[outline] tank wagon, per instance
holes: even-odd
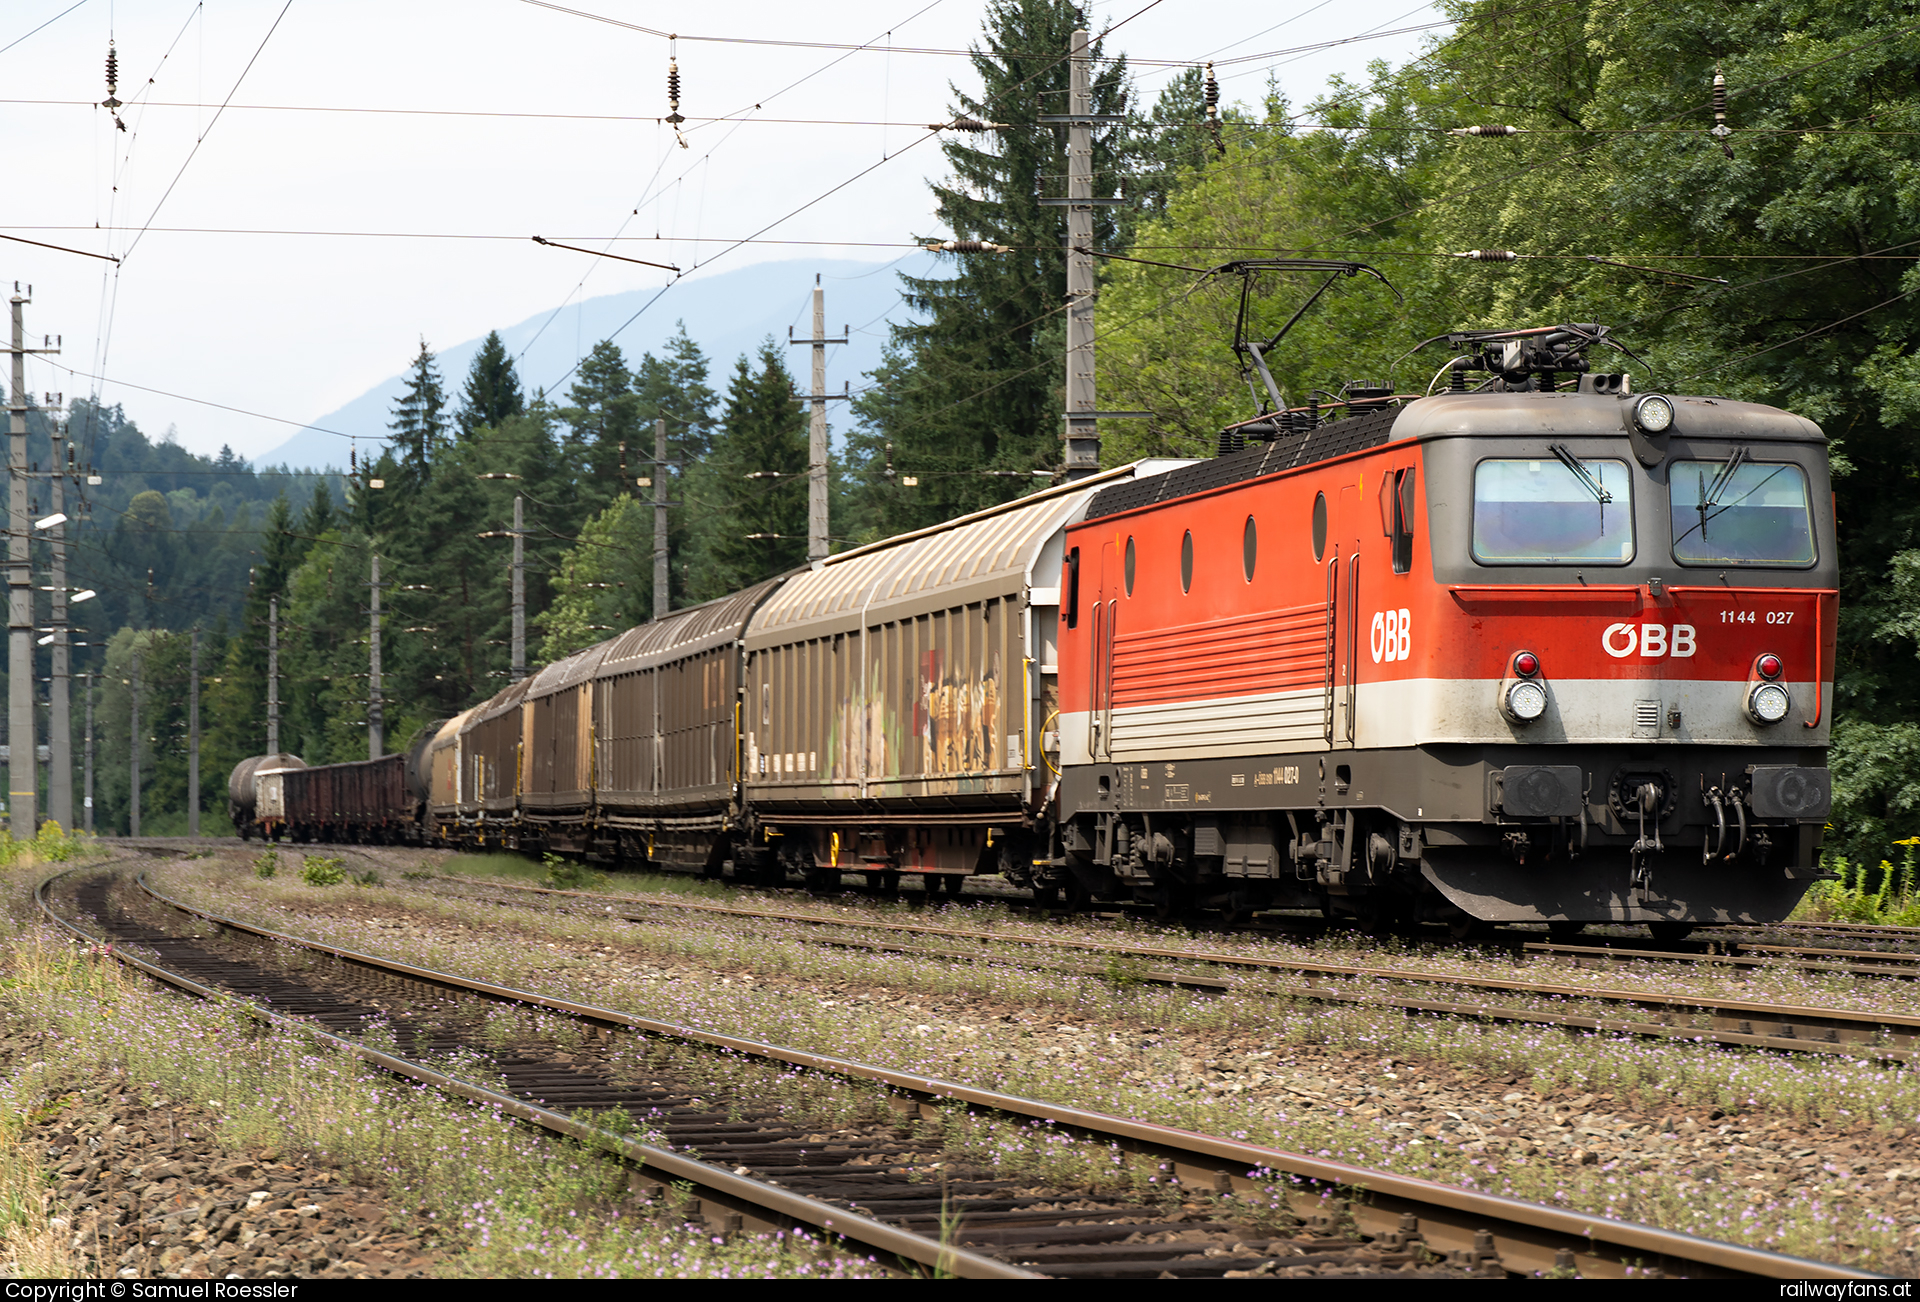
[[[1375,922],[1643,922],[1670,936],[1698,924],[1783,918],[1821,871],[1838,582],[1825,436],[1802,416],[1721,397],[1635,392],[1629,375],[1593,373],[1586,358],[1602,327],[1455,334],[1448,390],[1423,396],[1352,384],[1330,408],[1275,409],[1223,432],[1221,455],[1203,462],[1141,462],[843,555],[627,632],[557,663],[422,737],[395,791],[366,785],[354,799],[395,801],[393,817],[330,812],[328,826],[441,844],[552,849],[622,863],[830,887],[850,872],[887,887],[909,872],[953,891],[969,874],[995,872],[1043,897],[1145,901],[1164,911],[1310,908]],[[275,756],[250,781],[330,782],[286,775]],[[259,794],[254,827],[284,832]]]

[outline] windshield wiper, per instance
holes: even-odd
[[[1743,445],[1738,444],[1710,483],[1702,482],[1697,510],[1700,517],[1699,528],[1703,541],[1706,537],[1706,523],[1719,505],[1720,498],[1730,486],[1736,472],[1748,456],[1748,449]]]
[[[1593,494],[1597,502],[1604,506],[1614,500],[1612,494],[1598,482],[1584,464],[1561,443],[1550,444],[1550,450],[1555,457],[1573,473],[1576,478]]]
[[[1720,497],[1728,488],[1737,469],[1748,458],[1748,449],[1742,445],[1735,448],[1725,464],[1721,467],[1710,485],[1704,488],[1701,499],[1701,509],[1710,509],[1718,505]]]

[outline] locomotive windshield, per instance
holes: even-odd
[[[1808,566],[1815,560],[1806,475],[1798,465],[1748,461],[1741,447],[1725,461],[1676,461],[1671,470],[1671,513],[1674,560],[1685,565]]]
[[[1634,558],[1631,476],[1624,462],[1615,460],[1583,460],[1557,453],[1538,459],[1492,459],[1479,462],[1475,468],[1472,555],[1480,564],[1625,564]]]

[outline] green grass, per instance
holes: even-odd
[[[155,989],[115,962],[41,935],[17,935],[0,952],[9,980],[0,984],[0,1022],[16,1033],[40,1033],[35,1060],[0,1081],[0,1252],[26,1274],[74,1277],[87,1268],[65,1250],[40,1153],[27,1137],[33,1125],[63,1111],[77,1087],[127,1093],[153,1106],[191,1098],[217,1117],[215,1140],[221,1150],[333,1170],[383,1193],[396,1220],[443,1253],[442,1273],[466,1277],[838,1277],[886,1273],[804,1235],[740,1236],[726,1242],[658,1217],[627,1195],[627,1170],[586,1146],[502,1122],[494,1113],[376,1072],[349,1055],[318,1048],[302,1034],[267,1030],[235,1006],[185,1000]],[[485,1082],[485,1064],[472,1062],[468,1074]]]
[[[566,889],[599,890],[625,895],[666,894],[699,899],[732,900],[738,897],[738,889],[726,883],[683,874],[623,870],[615,873],[599,873],[553,854],[536,859],[528,855],[502,852],[462,852],[447,856],[441,867],[446,874],[477,878],[499,878],[518,883]],[[589,881],[594,884],[562,885],[562,879],[573,882]],[[550,861],[556,861],[565,867],[557,870]]]
[[[1895,843],[1903,849],[1899,865],[1883,858],[1876,869],[1836,856],[1824,860],[1823,866],[1839,875],[1837,880],[1816,882],[1792,915],[1795,920],[1843,922],[1920,927],[1920,866],[1916,866],[1916,850],[1920,845],[1920,837]]]

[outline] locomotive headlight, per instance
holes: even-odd
[[[1634,422],[1644,431],[1655,434],[1664,433],[1671,427],[1674,417],[1674,408],[1670,399],[1660,395],[1648,395],[1637,402],[1633,410]]]
[[[1503,705],[1506,714],[1517,723],[1529,723],[1537,719],[1546,711],[1547,699],[1545,687],[1537,681],[1523,680],[1511,684],[1506,690]]]
[[[1775,724],[1785,718],[1791,707],[1791,699],[1787,688],[1779,683],[1767,681],[1757,684],[1750,690],[1747,701],[1747,711],[1754,721],[1763,725]]]

